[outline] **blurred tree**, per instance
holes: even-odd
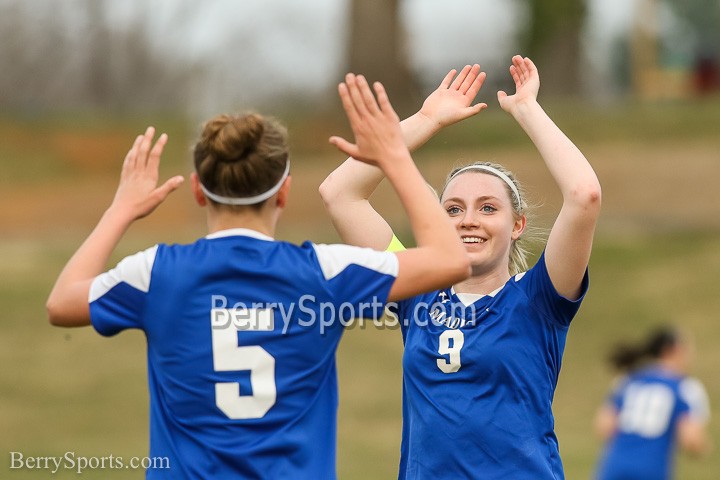
[[[529,24],[526,30],[521,33],[521,51],[523,55],[531,57],[538,66],[543,82],[543,92],[551,94],[576,95],[581,93],[581,69],[583,65],[581,42],[581,35],[587,12],[586,0],[526,0],[529,16]]]
[[[88,44],[93,46],[87,50],[86,76],[88,101],[93,105],[99,106],[107,102],[111,95],[110,59],[108,57],[112,49],[112,40],[106,19],[104,2],[93,0],[85,0],[84,10],[87,12]]]
[[[400,18],[401,0],[352,0],[349,19],[350,33],[348,47],[348,71],[364,74],[370,82],[379,81],[383,83],[393,104],[400,115],[408,114],[416,108],[419,100],[419,88],[418,83],[411,73],[406,54],[405,43],[406,37]]]
[[[121,111],[166,109],[171,110],[183,109],[198,72],[197,65],[168,50],[173,38],[183,34],[199,8],[199,4],[187,2],[173,10],[167,24],[161,28],[154,18],[144,13],[145,6],[138,4],[137,11],[118,22],[117,5],[109,0],[67,0],[58,4],[51,0],[35,0],[31,2],[9,0],[0,4],[0,63],[6,67],[0,80],[0,106],[35,111],[69,108],[100,108]]]

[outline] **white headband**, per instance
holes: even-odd
[[[201,183],[200,186],[206,197],[218,203],[226,205],[251,205],[259,203],[271,197],[278,191],[289,174],[290,164],[289,158],[286,163],[285,171],[284,172],[277,184],[267,191],[258,195],[250,197],[227,197],[218,195],[211,192]]]
[[[473,169],[476,170],[483,170],[489,172],[498,177],[502,180],[509,186],[515,197],[515,199],[520,205],[520,195],[516,185],[508,176],[501,171],[491,166],[485,165],[472,165],[462,168],[453,174],[451,178],[453,178],[465,171]]]

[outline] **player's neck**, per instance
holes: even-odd
[[[214,233],[220,231],[238,228],[243,228],[253,230],[274,238],[276,221],[272,218],[259,212],[250,211],[240,212],[216,211],[208,211],[207,219],[208,233]]]
[[[486,273],[477,275],[473,274],[466,280],[454,285],[455,292],[459,293],[488,294],[500,288],[509,280],[510,276],[507,271],[496,271],[498,272]]]
[[[684,362],[680,359],[673,356],[658,359],[657,363],[662,369],[673,373],[677,375],[684,375],[686,372],[686,368]]]

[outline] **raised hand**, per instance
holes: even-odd
[[[149,214],[174,190],[179,187],[184,180],[182,176],[176,176],[168,180],[162,185],[158,187],[159,165],[162,152],[167,142],[167,135],[162,133],[153,146],[153,138],[156,130],[149,126],[144,134],[138,136],[124,159],[120,181],[111,208],[118,209],[133,219],[139,219]]]
[[[476,64],[472,66],[466,65],[459,73],[454,69],[449,72],[436,90],[427,97],[419,113],[436,123],[441,127],[450,125],[475,115],[488,106],[484,103],[472,104],[483,84],[487,74],[480,71],[480,66]]]
[[[536,102],[540,84],[538,69],[529,58],[516,55],[512,57],[512,64],[509,69],[511,75],[514,81],[516,90],[515,94],[509,95],[503,91],[498,91],[497,95],[501,108],[507,112],[512,114],[514,110],[518,105],[530,102]]]
[[[355,138],[354,144],[340,137],[334,136],[330,138],[330,142],[347,155],[369,164],[382,167],[385,161],[390,161],[396,155],[410,155],[404,141],[398,118],[390,103],[384,88],[378,81],[373,84],[375,96],[363,75],[355,75],[350,73],[346,75],[345,82],[340,83],[338,88],[340,97]]]

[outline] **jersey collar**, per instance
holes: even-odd
[[[227,237],[232,236],[245,236],[268,241],[274,241],[274,238],[261,233],[254,230],[243,228],[233,228],[231,229],[221,230],[207,235],[205,238],[208,239],[214,239]]]
[[[485,297],[494,297],[497,293],[501,291],[504,285],[500,286],[500,287],[486,295],[482,294],[464,293],[459,293],[454,290],[454,286],[450,289],[451,295],[455,296],[461,302],[466,306],[468,306]]]

